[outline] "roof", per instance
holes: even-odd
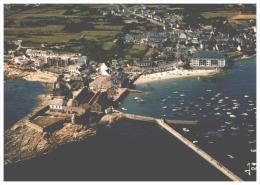
[[[224,54],[216,51],[201,51],[193,53],[192,58],[196,58],[209,59],[209,58],[214,59],[225,59],[225,58]]]
[[[37,117],[37,118],[33,120],[33,123],[43,128],[45,128],[58,123],[67,119],[64,117],[50,117],[44,116],[41,116]]]
[[[51,100],[49,104],[52,105],[57,105],[61,106],[64,105],[64,98],[53,98],[55,99]]]

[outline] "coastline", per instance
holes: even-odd
[[[134,83],[135,85],[140,84],[142,84],[150,82],[163,80],[179,78],[192,77],[207,76],[216,74],[220,71],[218,70],[213,69],[203,70],[182,70],[176,69],[176,70],[161,72],[154,73],[150,74],[141,75]]]
[[[26,122],[28,122],[31,115],[49,102],[50,98],[49,94],[42,94],[37,97],[37,104],[35,108],[27,115],[15,123],[14,123],[12,127],[4,132],[5,139],[4,144],[4,161],[5,165],[23,160],[29,159],[41,155],[45,154],[62,145],[64,145],[67,143],[77,142],[85,139],[96,134],[96,130],[95,126],[87,126],[87,124],[76,124],[66,123],[63,128],[47,135],[44,133],[40,133],[26,126]],[[142,75],[133,83],[135,84],[141,84],[156,81],[170,79],[203,76],[207,76],[217,74],[219,70],[212,69],[214,70],[178,70]],[[101,125],[110,126],[122,118],[115,114],[104,115],[97,123],[92,123],[92,125]],[[30,81],[38,81],[43,83],[47,82],[42,78],[35,77],[33,74],[38,72],[26,72],[31,74],[29,75],[21,76],[21,73],[17,73],[20,75],[7,75],[7,77],[15,77]],[[49,78],[48,83],[52,82]]]
[[[4,64],[4,78],[7,79],[21,79],[29,81],[38,81],[42,83],[54,83],[57,79],[58,75],[54,73],[44,71],[36,70],[27,70],[16,68],[15,66],[8,64]]]
[[[29,118],[36,112],[40,109],[48,104],[51,98],[51,96],[45,93],[37,96],[36,98],[37,102],[36,106],[32,110],[32,111],[14,123],[11,127],[4,131],[4,164],[6,165],[33,158],[50,152],[56,148],[67,143],[70,143],[80,141],[88,137],[92,136],[96,134],[96,129],[89,126],[77,124],[66,123],[62,129],[56,131],[49,134],[38,132],[31,128],[26,125],[30,121]]]
[[[4,133],[5,138],[4,143],[4,164],[7,165],[11,163],[15,163],[21,161],[36,157],[50,152],[56,148],[67,143],[70,143],[80,141],[88,137],[92,136],[96,134],[96,130],[92,128],[85,125],[66,123],[62,129],[53,132],[48,134],[35,131],[35,130],[27,126],[26,123],[30,121],[29,119],[33,113],[37,112],[42,107],[47,105],[51,97],[48,95],[44,94],[37,97],[37,105],[29,114],[22,118],[11,126],[11,128],[7,129]]]

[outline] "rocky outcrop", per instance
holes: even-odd
[[[65,124],[63,128],[52,133],[44,133],[38,132],[24,124],[29,120],[22,120],[15,124],[12,128],[8,129],[5,133],[5,140],[4,151],[5,165],[11,162],[15,162],[23,160],[34,157],[50,151],[56,148],[61,145],[68,143],[82,140],[90,136],[95,134],[96,132],[95,130],[84,125],[80,125],[74,124],[69,123]]]
[[[38,81],[44,83],[53,83],[57,80],[57,76],[59,75],[53,73],[37,70],[27,69],[17,68],[16,66],[8,64],[4,64],[4,73],[5,79],[22,79],[30,81]]]

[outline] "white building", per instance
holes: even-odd
[[[80,72],[81,66],[77,64],[73,65],[69,65],[68,67],[68,71],[72,74],[80,74]]]
[[[223,54],[219,52],[215,51],[199,51],[201,52],[197,52],[193,53],[193,55],[190,62],[190,67],[195,68],[222,68],[227,66],[225,58]]]
[[[20,65],[25,65],[29,64],[30,60],[24,55],[16,57],[14,57],[14,63]]]
[[[66,106],[66,104],[65,97],[61,96],[62,97],[57,97],[50,101],[49,105],[50,109],[50,110],[54,111],[58,111],[62,112]]]

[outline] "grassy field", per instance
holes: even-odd
[[[52,49],[54,47],[58,50],[63,50],[75,52],[83,52],[92,59],[103,59],[97,56],[98,52],[102,57],[106,58],[109,56],[114,56],[116,51],[116,43],[113,41],[123,34],[124,30],[129,27],[129,24],[125,23],[125,20],[132,20],[133,17],[125,18],[127,17],[107,17],[102,15],[101,10],[110,6],[117,6],[119,5],[96,4],[91,4],[87,5],[51,5],[29,6],[19,5],[5,6],[4,17],[4,40],[8,41],[20,39],[23,40],[23,47],[39,47],[43,42],[48,49],[48,47]],[[145,54],[146,48],[139,48],[136,46],[127,49],[128,56],[139,56]],[[137,32],[141,32],[152,29],[153,25],[145,23],[147,22],[142,21],[135,26],[132,31]],[[61,47],[56,48],[56,44]]]
[[[126,59],[130,59],[136,57],[143,57],[146,53],[148,49],[149,49],[147,45],[143,44],[133,44],[132,47],[127,50],[126,55]]]
[[[239,14],[239,12],[235,11],[212,11],[208,12],[202,12],[201,14],[203,17],[208,19],[208,18],[223,17],[230,18],[234,16]]]

